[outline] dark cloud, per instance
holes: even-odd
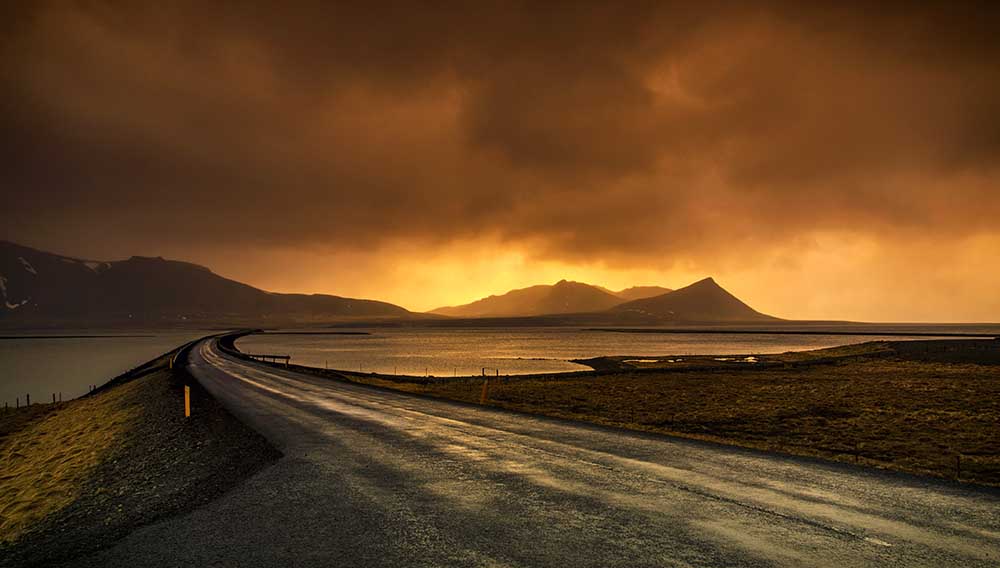
[[[278,9],[271,2],[178,2],[156,7],[111,2],[53,3],[7,6],[3,24],[0,114],[4,216],[0,237],[92,256],[182,247],[250,245],[372,250],[398,240],[441,244],[486,236],[516,243],[548,258],[593,259],[626,264],[668,256],[739,255],[746,247],[778,246],[815,231],[847,231],[880,235],[932,230],[947,238],[1000,230],[1000,50],[998,10],[988,4],[882,4],[877,13],[865,4],[768,3],[750,7],[725,3],[360,3],[304,2]]]

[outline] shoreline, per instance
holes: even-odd
[[[498,378],[506,380],[555,379],[594,376],[624,372],[669,372],[708,371],[737,368],[743,369],[777,367],[827,363],[859,355],[857,351],[871,345],[896,344],[943,347],[981,342],[994,342],[1000,346],[1000,338],[991,335],[943,336],[936,334],[919,335],[909,334],[880,334],[875,337],[915,337],[911,340],[863,341],[835,346],[767,354],[751,353],[733,353],[706,355],[612,355],[560,360],[590,368],[586,369],[494,375],[455,375],[447,376],[395,374],[289,363],[280,365],[312,374],[369,377],[396,382],[435,384],[453,382],[481,381],[485,378]],[[236,334],[227,334],[222,337],[232,340],[224,346],[232,355],[247,359],[251,358],[234,344],[238,339],[252,335],[266,335],[270,333],[250,330]],[[801,335],[827,335],[872,337],[854,333],[816,334],[804,333]],[[655,365],[629,365],[629,360],[642,361],[656,361]],[[757,360],[750,364],[742,361],[749,357]],[[748,331],[747,334],[765,334],[758,331]],[[526,356],[518,359],[534,359]]]
[[[596,358],[609,363],[606,369],[527,376],[436,378],[391,376],[290,365],[290,369],[321,377],[516,412],[765,451],[1000,487],[1000,421],[993,401],[1000,400],[1000,341],[980,338],[873,342],[775,355],[772,360],[750,364],[733,361],[714,361],[706,366],[621,368],[621,357]],[[229,348],[231,355],[246,356]]]
[[[927,338],[958,338],[981,339],[999,339],[1000,335],[991,333],[951,332],[925,332],[879,331],[866,332],[854,331],[793,330],[749,329],[728,330],[724,329],[708,329],[686,330],[678,328],[603,328],[594,327],[583,329],[587,331],[617,333],[689,334],[722,335],[772,335],[841,336],[874,337],[904,337]]]

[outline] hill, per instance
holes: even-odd
[[[499,296],[495,295],[464,305],[434,309],[431,313],[456,317],[501,317],[545,315],[603,311],[622,302],[622,299],[613,293],[588,284],[563,280],[553,285],[540,285],[514,290]]]
[[[610,292],[623,300],[621,301],[628,301],[642,299],[661,295],[674,291],[670,289],[658,286],[636,286],[617,291]]]
[[[612,313],[648,317],[669,321],[700,322],[754,322],[779,321],[774,317],[759,313],[721,287],[711,278],[706,278],[686,287],[657,296],[622,303],[609,309]]]
[[[396,316],[410,314],[407,310],[389,303],[318,294],[313,295],[272,293],[220,276],[203,266],[155,257],[134,257],[120,261],[93,261],[49,253],[8,242],[0,242],[0,319],[33,322],[76,320],[91,322],[131,321],[153,323],[166,321],[240,319],[363,317]]]

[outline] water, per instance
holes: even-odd
[[[99,385],[128,370],[191,340],[210,334],[206,331],[176,331],[137,332],[130,336],[94,337],[102,333],[98,331],[62,333],[66,335],[83,335],[87,337],[58,338],[0,339],[0,405],[6,402],[13,407],[17,396],[24,405],[25,393],[30,393],[33,402],[51,402],[51,394],[61,392],[64,401],[86,393],[90,384]]]
[[[293,364],[357,371],[441,377],[479,375],[483,368],[505,375],[584,370],[588,368],[568,360],[608,355],[636,356],[762,354],[821,348],[884,339],[898,340],[903,338],[872,335],[686,334],[655,334],[613,333],[561,328],[473,329],[372,329],[369,335],[343,335],[259,334],[241,338],[236,344],[244,352],[292,355]]]
[[[599,332],[567,328],[459,329],[410,328],[406,329],[371,329],[371,335],[303,335],[269,334],[248,336],[237,343],[243,351],[292,355],[294,363],[310,366],[404,374],[446,376],[479,375],[484,367],[503,375],[582,370],[588,368],[567,360],[607,355],[645,356],[759,354],[818,348],[882,339],[902,339],[859,334],[851,336],[830,335],[724,334],[634,334]],[[117,337],[99,337],[101,330],[83,332],[65,331],[61,334],[80,334],[88,337],[29,339],[0,339],[0,401],[14,405],[15,398],[30,393],[34,402],[50,401],[52,393],[62,392],[64,401],[86,393],[90,384],[101,384],[117,375],[193,339],[213,333],[201,330],[136,332],[127,336],[117,331]],[[907,331],[981,331],[976,328],[937,328]],[[992,327],[986,331],[1000,334],[1000,328]]]

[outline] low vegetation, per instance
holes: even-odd
[[[139,383],[132,383],[113,390],[104,396],[86,398],[76,402],[51,405],[36,405],[17,411],[11,411],[0,422],[3,434],[0,457],[5,465],[0,477],[0,542],[13,542],[47,516],[66,507],[79,497],[94,470],[109,455],[116,444],[120,444],[139,413],[135,398]]]
[[[487,404],[507,409],[801,455],[805,455],[989,484],[1000,484],[1000,367],[966,361],[995,361],[998,342],[962,342],[969,349],[954,351],[959,342],[950,342],[948,350],[922,349],[915,343],[896,350],[894,343],[878,343],[768,358],[772,364],[745,364],[734,361],[717,361],[714,367],[632,369],[605,372],[596,376],[490,379]],[[420,383],[354,374],[350,380],[449,399],[478,403],[482,394],[482,381]]]
[[[88,396],[64,403],[38,405],[0,413],[0,458],[5,459],[0,482],[0,566],[46,566],[74,563],[80,556],[107,546],[143,524],[191,509],[221,494],[280,455],[258,434],[239,422],[183,371],[167,369],[165,358],[146,366],[134,376],[123,376]],[[183,386],[192,387],[192,416],[186,419],[183,414]]]

